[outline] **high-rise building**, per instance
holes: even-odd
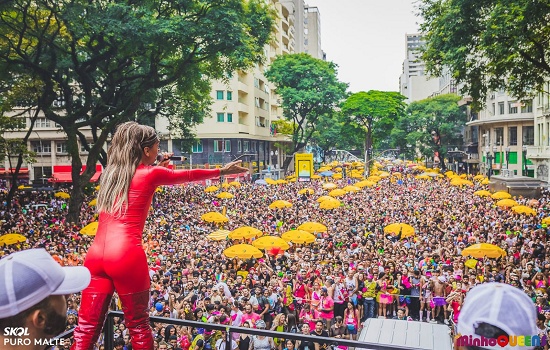
[[[326,59],[321,45],[321,21],[319,9],[316,7],[306,6],[305,9],[306,14],[305,21],[305,43],[304,52],[309,54],[315,58],[322,59]]]
[[[524,153],[527,158],[533,162],[533,169],[535,178],[546,182],[550,181],[549,171],[550,167],[550,94],[548,93],[550,86],[550,82],[548,82],[544,90],[546,92],[541,92],[536,96],[534,106],[534,115],[533,146],[528,145],[524,149]]]
[[[406,34],[405,39],[405,46],[406,58],[403,63],[403,72],[400,78],[400,93],[407,98],[406,102],[408,103],[424,99],[432,95],[439,90],[440,84],[439,79],[435,78],[431,78],[425,75],[425,64],[421,59],[421,55],[419,50],[425,43],[423,40],[422,35],[417,33],[418,34]]]

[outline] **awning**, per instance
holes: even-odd
[[[56,183],[68,183],[72,182],[72,166],[54,166],[53,173],[49,181]],[[101,174],[102,170],[102,165],[96,165],[96,171],[90,180],[90,182],[97,182]],[[85,171],[86,167],[87,166],[83,166],[80,175]]]
[[[16,169],[15,168],[3,169],[5,168],[0,168],[0,175],[9,175],[14,174]],[[23,168],[23,167],[19,169],[19,175],[28,175],[29,173],[29,169],[27,168]]]

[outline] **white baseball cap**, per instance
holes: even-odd
[[[11,317],[35,305],[51,295],[63,295],[75,293],[81,291],[89,285],[91,278],[89,270],[85,267],[61,267],[45,249],[30,249],[11,254],[0,260],[0,318]]]
[[[505,332],[510,336],[530,336],[539,334],[536,324],[537,316],[535,306],[532,300],[522,291],[510,285],[502,283],[485,283],[475,287],[467,294],[458,319],[458,323],[457,332],[463,336],[471,336],[478,339],[481,336],[476,334],[476,329],[483,323],[499,328]],[[503,348],[497,344],[496,346],[483,346],[484,349],[533,349],[533,347],[521,347],[508,345]]]

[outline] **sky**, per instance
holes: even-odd
[[[402,64],[405,58],[405,35],[418,32],[418,23],[421,19],[414,15],[414,0],[305,0],[307,5],[318,7],[321,19],[321,46],[326,55],[328,61],[334,61],[338,66],[339,80],[350,84],[349,91],[354,92],[373,90],[392,91],[399,91],[399,77],[402,72]]]

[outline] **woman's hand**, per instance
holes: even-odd
[[[159,160],[157,166],[168,167],[170,163],[170,157],[173,156],[173,153],[164,152],[161,154],[159,154],[159,156],[161,160]]]
[[[232,162],[227,164],[222,168],[220,170],[220,175],[226,175],[237,174],[247,172],[249,171],[249,169],[241,166],[242,161],[240,160],[238,161]]]

